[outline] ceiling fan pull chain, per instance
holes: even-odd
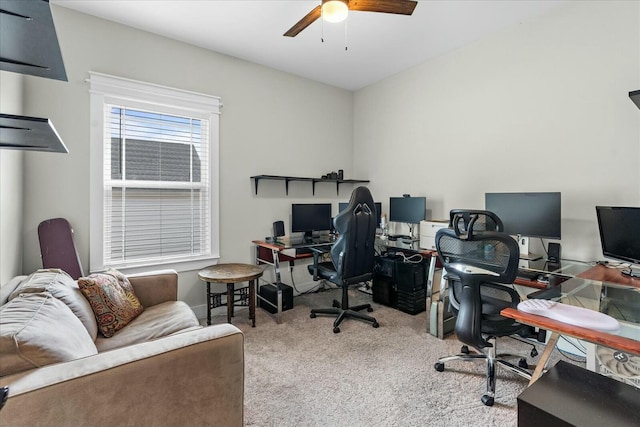
[[[324,25],[323,12],[321,8],[321,18],[320,16],[321,23],[321,42],[324,43]]]
[[[344,34],[345,40],[344,38],[345,44],[345,51],[349,50],[348,49],[347,40],[347,29],[348,17],[344,22]]]

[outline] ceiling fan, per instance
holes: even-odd
[[[349,10],[399,14],[404,15],[411,15],[417,5],[417,1],[405,0],[322,0],[322,3],[316,7],[288,30],[283,36],[294,37],[320,17],[329,22],[339,22],[345,19]]]

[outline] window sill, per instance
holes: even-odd
[[[188,260],[178,260],[162,262],[155,262],[143,263],[132,265],[120,265],[106,266],[105,269],[110,268],[116,269],[124,274],[131,274],[147,272],[147,271],[159,269],[172,269],[178,272],[196,271],[212,265],[218,264],[219,256],[211,256],[211,257]]]

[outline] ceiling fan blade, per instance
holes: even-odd
[[[350,10],[389,13],[407,15],[411,15],[417,5],[417,1],[405,0],[350,0],[348,6]]]
[[[316,7],[299,21],[294,25],[286,32],[282,35],[289,37],[294,37],[311,24],[321,16],[321,7],[320,5]]]

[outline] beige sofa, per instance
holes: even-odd
[[[0,369],[4,374],[13,369],[20,371],[0,376],[0,386],[9,386],[9,398],[0,413],[0,425],[57,426],[69,425],[90,426],[198,426],[241,426],[243,422],[244,370],[244,337],[240,330],[229,324],[201,327],[191,309],[183,302],[177,300],[177,274],[171,270],[154,274],[128,277],[145,311],[110,338],[96,336],[92,343],[93,325],[79,307],[77,283],[56,275],[57,284],[52,287],[47,276],[50,270],[14,279],[2,288],[0,295],[0,321],[2,325],[0,351]],[[15,327],[15,312],[22,316],[33,309],[33,317]],[[31,281],[31,288],[23,285]]]

